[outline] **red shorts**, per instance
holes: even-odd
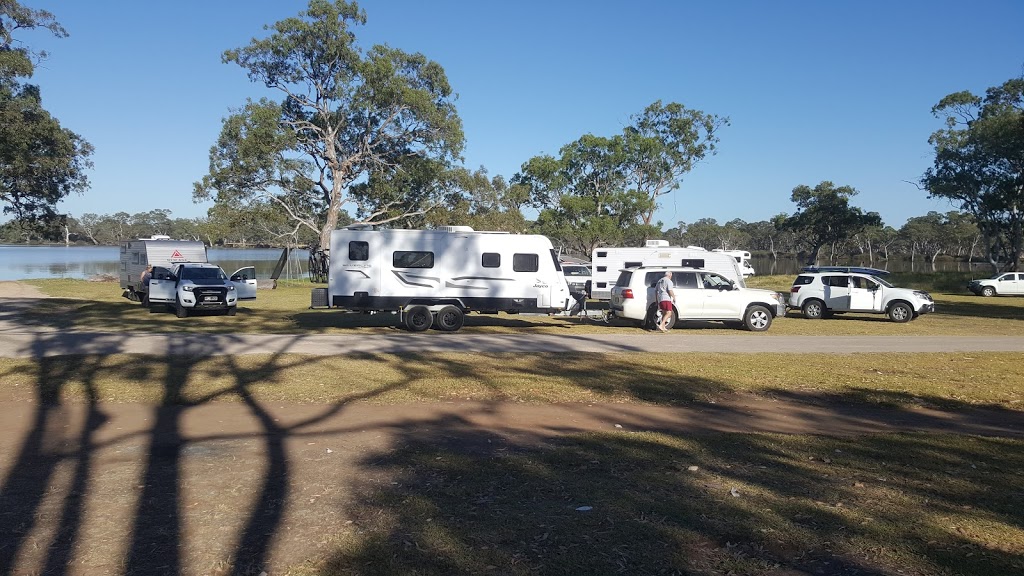
[[[659,306],[660,310],[667,312],[671,312],[673,309],[673,302],[670,300],[659,301]]]

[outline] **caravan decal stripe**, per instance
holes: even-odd
[[[434,288],[435,286],[430,284],[420,283],[410,281],[399,272],[394,270],[391,271],[406,285],[430,288]],[[434,281],[435,283],[439,282],[440,278],[412,275],[410,273],[409,278],[419,278]]]
[[[469,276],[467,277],[456,277],[451,279],[452,281],[469,280],[486,280],[509,281],[514,281],[510,278],[490,277],[481,277]]]
[[[445,286],[447,288],[455,288],[467,290],[488,290],[490,287],[482,286],[472,286],[457,284],[450,281],[446,281]]]

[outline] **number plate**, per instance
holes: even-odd
[[[205,296],[204,299],[204,301],[215,301],[219,299],[215,296]]]

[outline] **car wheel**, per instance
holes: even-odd
[[[766,331],[770,328],[772,321],[772,315],[768,309],[759,305],[749,307],[744,316],[744,324],[748,330],[756,332]]]
[[[658,305],[656,304],[650,307],[644,323],[644,327],[649,330],[657,330],[659,325],[658,315],[659,309]],[[674,306],[671,321],[666,326],[666,330],[672,330],[679,320],[677,310]]]
[[[227,308],[225,312],[226,316],[235,316],[237,312],[237,306],[230,306],[232,307]]]
[[[987,297],[991,297],[996,295],[996,291],[994,287],[986,286],[981,290],[981,295]]]
[[[463,311],[454,306],[446,306],[439,311],[435,317],[434,322],[438,330],[446,332],[454,332],[459,330],[464,324],[465,317]]]
[[[413,332],[421,332],[430,328],[433,319],[429,309],[425,306],[412,306],[405,311],[405,325],[407,329]]]
[[[815,299],[805,301],[801,308],[804,317],[808,319],[821,319],[825,313],[825,308],[823,302]]]
[[[180,300],[176,300],[175,307],[175,313],[178,318],[186,318],[189,314],[189,310],[181,304]]]
[[[913,318],[913,309],[907,304],[903,302],[898,302],[891,305],[887,313],[889,318],[894,322],[901,323],[907,322]]]

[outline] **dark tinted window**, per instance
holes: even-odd
[[[369,249],[368,242],[362,241],[349,241],[349,261],[355,260],[364,261],[369,259]]]
[[[622,271],[616,281],[615,285],[620,286],[628,286],[631,280],[632,272],[628,271]]]
[[[607,257],[607,252],[603,251],[600,251],[596,253],[596,256],[600,258]]]
[[[537,254],[513,254],[513,270],[516,272],[537,272],[539,269],[539,258]]]
[[[393,254],[393,266],[396,268],[433,268],[434,256],[433,252],[420,251],[395,251]]]
[[[693,268],[704,268],[705,264],[705,259],[682,259],[680,265],[684,267]]]
[[[808,285],[812,283],[815,277],[811,276],[807,276],[801,275],[796,278],[793,283],[795,285]]]
[[[605,272],[607,271],[607,267],[605,266],[597,266],[597,271],[600,272]]]
[[[500,254],[496,253],[483,253],[481,259],[481,266],[486,267],[495,268],[500,267]]]
[[[698,287],[696,273],[690,272],[676,272],[673,276],[672,281],[677,289],[697,289]]]
[[[590,276],[590,270],[586,266],[576,265],[562,265],[564,276]]]
[[[849,287],[849,276],[826,276],[822,278],[823,284],[827,286],[836,287]]]
[[[644,264],[641,262],[625,262],[623,267],[625,268],[629,268],[638,267],[642,266]]]

